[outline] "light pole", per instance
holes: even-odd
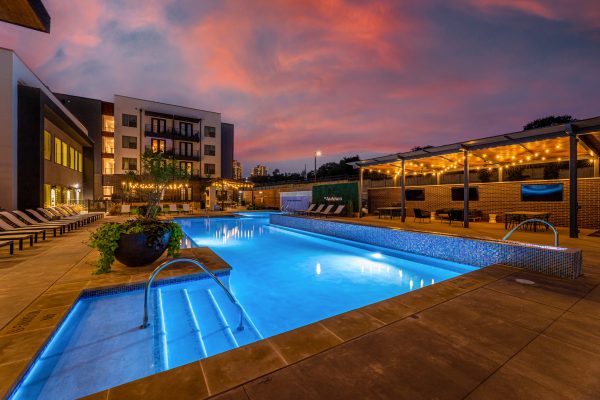
[[[317,157],[319,157],[322,155],[321,151],[317,150],[315,153],[314,166],[314,182],[318,181],[317,180]]]

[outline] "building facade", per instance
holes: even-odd
[[[233,160],[232,165],[233,179],[237,180],[241,180],[242,178],[242,170],[243,168],[241,162],[237,161],[238,160]]]
[[[65,106],[72,109],[77,116],[89,123],[88,130],[92,132],[98,144],[94,150],[95,160],[95,186],[94,198],[109,199],[121,195],[121,186],[128,172],[140,172],[143,153],[148,150],[163,153],[166,157],[174,159],[179,167],[188,171],[191,177],[190,183],[187,188],[169,195],[169,200],[194,201],[202,201],[204,194],[199,183],[203,179],[227,178],[232,176],[234,125],[221,122],[221,117],[219,113],[119,95],[114,95],[114,103],[61,94],[58,96]]]
[[[93,149],[94,143],[85,127],[61,102],[47,87],[19,58],[12,50],[0,49],[0,122],[1,131],[0,150],[0,207],[10,210],[32,208],[57,204],[80,202],[93,183]]]
[[[252,169],[251,176],[268,176],[268,169],[266,166],[262,165],[257,165]]]

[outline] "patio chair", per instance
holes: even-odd
[[[427,211],[418,208],[414,208],[414,218],[413,222],[416,222],[417,219],[420,219],[422,223],[424,221],[422,220],[428,219],[430,223],[431,221],[431,213]]]
[[[183,203],[182,206],[182,212],[189,214],[191,213],[190,203]]]
[[[121,207],[120,213],[122,214],[126,214],[131,215],[131,206],[128,204],[122,204]]]
[[[55,208],[49,208],[39,209],[38,210],[42,211],[46,214],[44,215],[48,215],[52,218],[53,222],[57,222],[53,220],[70,221],[74,224],[72,226],[75,228],[80,227],[88,223],[87,219],[77,216],[71,216],[67,214],[63,211],[61,211]]]
[[[325,206],[325,204],[321,204],[313,211],[307,211],[306,214],[307,215],[317,214],[321,212]]]
[[[449,220],[449,225],[451,225],[453,221],[455,221],[460,222],[464,224],[464,214],[463,210],[449,210],[448,218]]]
[[[328,204],[324,211],[318,212],[315,213],[316,216],[326,216],[330,213],[334,206],[333,204]]]
[[[326,218],[330,216],[334,216],[335,217],[340,216],[345,207],[345,205],[338,205],[336,209],[332,212],[323,214]]]
[[[75,208],[71,206],[65,204],[64,209],[68,211],[69,211],[71,215],[87,216],[94,220],[97,220],[104,217],[104,212],[88,212],[84,214],[80,212]]]
[[[26,209],[26,212],[30,214],[34,219],[42,223],[61,222],[65,223],[65,228],[68,228],[70,231],[74,226],[75,228],[76,223],[72,221],[64,220],[60,220],[48,219],[47,215],[32,209]],[[64,229],[58,232],[62,234],[68,229]],[[54,236],[56,236],[56,231],[54,231]]]
[[[177,213],[178,214],[179,212],[176,204],[172,204],[172,203],[168,205],[169,213],[169,214],[173,213]]]
[[[296,210],[295,213],[300,215],[303,214],[307,214],[313,211],[316,206],[316,204],[312,203],[307,209],[303,210]]]

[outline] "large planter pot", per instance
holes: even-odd
[[[147,234],[143,233],[129,234],[121,234],[115,254],[115,258],[120,262],[130,267],[135,267],[144,266],[152,263],[158,259],[165,251],[171,234],[170,232],[165,233],[163,240],[163,244],[160,248],[148,247],[147,244]]]

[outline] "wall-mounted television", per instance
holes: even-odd
[[[405,197],[406,201],[424,201],[425,199],[425,193],[423,189],[406,189],[405,192]]]
[[[558,202],[563,201],[563,183],[557,183],[555,184],[525,184],[521,185],[521,201],[526,202]]]
[[[462,187],[454,187],[452,188],[451,189],[451,197],[452,201],[464,201],[464,188]],[[469,201],[479,201],[479,197],[478,188],[476,187],[469,187]]]

